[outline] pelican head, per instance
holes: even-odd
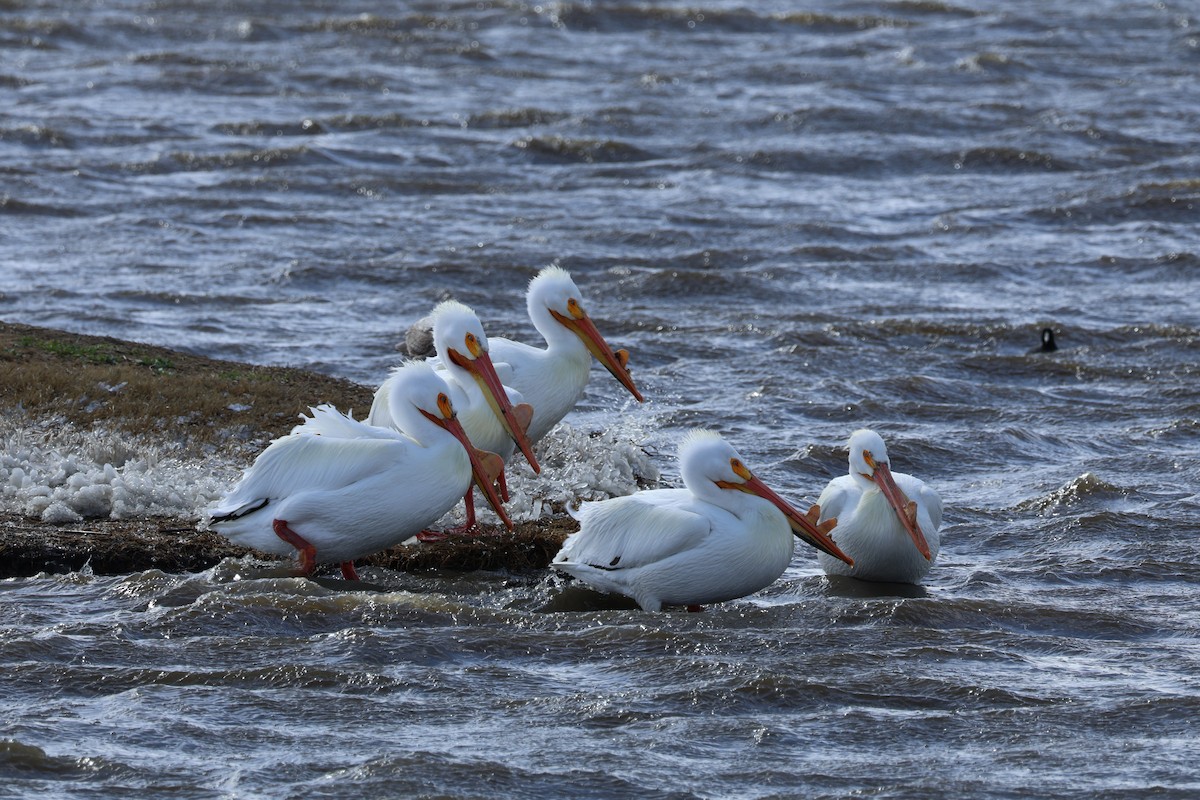
[[[535,473],[540,472],[540,467],[534,455],[526,431],[531,413],[527,408],[515,409],[499,379],[488,352],[488,341],[482,325],[474,311],[460,302],[448,300],[435,307],[432,314],[434,343],[438,353],[444,362],[465,371],[479,386],[484,397],[507,433],[528,460]]]
[[[430,365],[423,362],[408,362],[393,373],[399,378],[389,398],[393,418],[401,422],[412,436],[417,425],[403,420],[415,420],[412,410],[419,412],[420,417],[454,436],[464,447],[470,460],[473,480],[483,493],[494,510],[510,530],[513,526],[496,492],[495,482],[503,467],[503,461],[498,455],[475,448],[459,422],[451,401],[449,387]]]
[[[679,449],[681,472],[685,485],[696,495],[713,498],[720,505],[719,495],[714,496],[709,487],[714,486],[721,492],[741,492],[764,498],[783,513],[795,535],[818,549],[851,565],[853,561],[841,551],[827,534],[837,523],[817,525],[814,520],[816,515],[803,515],[756,477],[745,465],[737,451],[718,434],[705,430],[694,430],[685,437]]]
[[[543,269],[530,283],[527,294],[527,305],[530,317],[535,323],[547,313],[557,323],[576,335],[599,362],[640,402],[644,400],[635,385],[628,368],[629,353],[623,349],[614,352],[599,332],[583,307],[580,291],[567,271],[556,266],[550,266]]]
[[[932,557],[928,544],[916,520],[916,506],[895,483],[890,470],[890,464],[885,444],[880,436],[872,430],[860,429],[852,434],[849,441],[849,456],[850,474],[864,490],[877,489],[892,507],[917,548],[928,561]]]

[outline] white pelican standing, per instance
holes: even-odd
[[[519,395],[502,385],[489,354],[489,341],[475,312],[460,302],[449,300],[439,304],[432,312],[433,336],[439,366],[452,391],[452,399],[462,425],[474,445],[484,450],[496,453],[506,462],[514,453],[514,445],[520,449],[536,473],[541,472],[526,431],[534,411]],[[395,427],[395,421],[390,413],[390,396],[393,392],[394,373],[377,390],[366,423],[373,426]],[[467,519],[461,530],[470,529],[476,523],[472,492],[468,486],[465,497]],[[507,500],[507,490],[501,473],[501,491]],[[443,538],[444,534],[422,537],[427,539]]]
[[[325,407],[313,411],[324,418],[319,425],[299,427],[296,432],[275,440],[262,452],[233,489],[209,513],[211,527],[237,544],[280,555],[298,554],[302,573],[311,574],[317,563],[339,563],[347,580],[357,579],[352,561],[403,541],[444,515],[463,495],[474,479],[508,527],[512,525],[492,487],[502,463],[497,455],[476,450],[456,418],[447,385],[427,364],[411,363],[396,370],[389,399],[391,416],[403,431],[369,426]]]
[[[680,471],[686,488],[643,491],[632,495],[583,504],[576,514],[581,530],[569,536],[552,564],[596,589],[633,598],[643,610],[658,611],[665,605],[694,607],[741,597],[762,589],[778,578],[790,563],[793,553],[792,532],[816,548],[850,562],[827,535],[837,521],[816,524],[816,511],[802,515],[758,479],[744,465],[736,450],[716,433],[700,429],[687,434],[679,448]]]
[[[491,339],[491,354],[504,383],[520,392],[534,410],[528,437],[535,442],[542,438],[574,407],[586,388],[593,355],[639,402],[644,401],[627,369],[628,353],[624,349],[613,352],[583,308],[580,292],[568,272],[556,266],[543,268],[529,284],[526,301],[531,322],[544,339],[547,347],[543,349],[501,338]]]
[[[929,570],[938,554],[943,507],[939,494],[922,480],[903,473],[892,473],[886,447],[881,437],[871,430],[860,429],[849,438],[849,474],[832,480],[818,498],[821,519],[837,518],[838,524],[832,537],[853,560],[853,566],[819,553],[819,561],[826,573],[882,582],[918,583]]]

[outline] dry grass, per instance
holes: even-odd
[[[85,430],[99,428],[166,439],[198,453],[210,448],[248,450],[247,461],[269,440],[288,432],[309,407],[326,401],[342,409],[364,409],[370,406],[373,390],[353,383],[297,369],[258,366],[215,360],[149,345],[0,322],[0,419],[20,413],[35,423],[66,422]],[[153,568],[171,572],[203,570],[225,558],[249,553],[214,533],[197,531],[191,521],[172,519],[90,520],[61,527],[0,512],[0,578],[77,570],[87,563],[95,574],[121,574]],[[545,568],[575,524],[561,517],[520,525],[515,532],[460,538],[437,544],[393,548],[361,562],[398,570],[525,570]]]
[[[100,425],[140,434],[152,433],[186,445],[203,444],[227,445],[232,441],[264,442],[289,431],[301,413],[317,403],[330,402],[340,408],[368,408],[373,390],[350,382],[297,369],[259,366],[210,359],[154,346],[8,323],[0,323],[0,409],[21,409],[33,419],[60,418],[85,429]]]

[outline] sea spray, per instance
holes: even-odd
[[[62,524],[89,518],[127,519],[146,515],[194,519],[203,508],[219,498],[238,475],[239,467],[227,458],[202,456],[153,441],[148,436],[133,436],[106,430],[84,431],[68,425],[52,430],[35,427],[19,418],[8,417],[0,442],[0,510]]]
[[[199,455],[153,441],[150,437],[121,434],[105,430],[85,431],[69,426],[48,430],[11,417],[6,432],[0,435],[0,509],[59,524],[99,518],[124,519],[143,516],[159,516],[195,520],[236,483],[246,465],[224,455]],[[536,477],[524,462],[515,459],[508,464],[509,514],[519,523],[557,514],[581,501],[627,494],[657,482],[660,474],[642,444],[646,433],[625,417],[604,430],[581,431],[563,422],[537,446],[544,470]],[[443,525],[457,524],[464,518],[461,504],[442,520]],[[498,519],[478,503],[477,511],[486,524],[498,524]]]
[[[565,422],[561,423],[541,440],[534,449],[543,470],[536,476],[524,461],[512,458],[507,464],[506,475],[510,498],[504,507],[514,522],[525,522],[565,513],[567,507],[583,501],[630,494],[639,489],[658,484],[660,473],[645,445],[647,436],[640,423],[629,417],[621,417],[602,430],[580,430]],[[466,518],[461,503],[434,526],[443,527],[461,524]],[[499,520],[484,504],[476,502],[477,517],[486,525],[499,525]]]

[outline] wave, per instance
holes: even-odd
[[[1087,472],[1075,478],[1046,495],[1025,501],[1016,506],[1017,510],[1038,512],[1044,515],[1050,512],[1087,505],[1094,505],[1096,501],[1107,501],[1125,498],[1129,492],[1121,487],[1103,480],[1093,473]]]
[[[688,30],[730,33],[757,33],[785,31],[789,29],[855,33],[867,29],[883,27],[908,27],[913,23],[898,17],[889,17],[866,14],[844,15],[806,11],[794,12],[759,13],[746,8],[722,10],[701,7],[578,3],[564,2],[549,6],[554,24],[570,29],[594,32],[615,32],[657,30]]]
[[[1037,150],[1005,147],[979,147],[959,152],[954,163],[955,168],[973,171],[1000,171],[1008,173],[1016,171],[1049,171],[1056,172],[1075,171],[1082,169],[1080,165]]]
[[[919,15],[927,15],[950,16],[968,18],[983,16],[986,12],[934,0],[899,0],[890,4],[889,8],[894,10],[903,11]]]
[[[625,163],[653,160],[656,156],[630,143],[609,139],[591,139],[571,138],[560,136],[533,136],[520,139],[513,143],[514,147],[539,159],[566,162],[591,163]]]
[[[70,149],[73,145],[73,137],[64,130],[46,125],[28,124],[10,128],[0,128],[0,141],[16,143],[28,147]]]
[[[468,116],[466,120],[467,127],[482,129],[498,129],[523,128],[547,125],[564,120],[569,116],[565,112],[550,111],[534,108],[520,108],[507,110],[479,112]]]
[[[93,32],[89,26],[79,25],[64,19],[57,19],[50,16],[24,17],[10,15],[6,3],[4,7],[6,17],[4,27],[6,37],[14,35],[18,37],[20,46],[38,50],[56,50],[64,43],[90,43],[93,38]],[[18,43],[10,40],[3,43],[6,48]]]
[[[25,201],[8,196],[0,196],[0,211],[17,216],[45,216],[65,218],[72,218],[82,216],[84,212],[76,209],[60,206]]]
[[[1135,221],[1151,221],[1161,224],[1179,224],[1192,222],[1200,205],[1200,180],[1179,180],[1160,182],[1144,182],[1118,192],[1102,191],[1073,201],[1030,209],[1027,213],[1030,218],[1044,221],[1067,222],[1075,226],[1090,224]]]
[[[41,748],[10,738],[0,739],[0,771],[7,775],[6,783],[27,786],[29,780],[78,781],[117,780],[131,776],[134,771],[125,765],[108,759],[89,756],[85,757],[59,756],[51,755]]]
[[[337,160],[316,148],[298,144],[298,146],[229,151],[225,153],[207,154],[184,151],[171,152],[148,161],[123,163],[118,167],[119,171],[153,175],[187,172],[220,171],[235,171],[251,168],[265,169],[287,166],[337,165]]]

